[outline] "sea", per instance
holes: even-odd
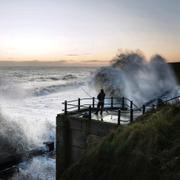
[[[92,86],[93,77],[98,68],[96,67],[24,67],[0,67],[0,140],[1,154],[9,148],[2,148],[4,146],[14,148],[15,151],[26,151],[44,146],[43,142],[54,141],[55,143],[55,137],[56,117],[58,113],[62,113],[63,106],[62,103],[66,100],[78,99],[80,97],[91,97],[96,95],[96,91]],[[8,179],[12,180],[55,180],[55,158],[44,155],[35,157],[21,163],[17,166],[18,170]]]
[[[137,92],[143,92],[147,102],[155,98],[162,97],[161,95],[165,90],[167,98],[179,96],[180,92],[179,85],[176,83],[175,78],[168,68],[169,67],[164,68],[163,74],[159,69],[162,69],[162,63],[157,61],[158,67],[154,68],[144,67],[143,64],[141,68],[137,68],[132,72],[136,72],[136,76],[132,73],[115,69],[111,67],[103,69],[96,80],[95,75],[100,67],[41,67],[37,66],[33,67],[27,67],[23,66],[19,67],[0,67],[0,158],[4,154],[8,154],[28,152],[34,149],[45,148],[44,142],[55,142],[56,117],[58,113],[63,113],[64,106],[62,103],[66,100],[76,100],[79,98],[96,97],[98,92],[97,83],[103,83],[109,88],[108,91],[117,92],[119,94],[119,87],[123,86],[125,93],[120,95],[133,98],[133,102],[142,102],[142,93],[138,94]],[[7,180],[55,180],[55,156],[42,155],[23,160],[16,168],[17,169]],[[109,121],[117,123],[117,116],[114,116],[106,114],[108,115],[103,117],[103,121]],[[150,71],[144,71],[144,68],[150,69]],[[131,63],[128,63],[128,67],[131,67]],[[130,117],[121,117],[125,119]],[[158,86],[156,82],[162,82],[158,84]],[[125,80],[123,82],[122,76]],[[156,89],[155,87],[151,85],[156,85]],[[166,73],[164,73],[166,68]]]

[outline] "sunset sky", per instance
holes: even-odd
[[[83,61],[102,62],[112,59],[119,50],[135,50],[139,49],[143,51],[147,57],[157,53],[162,55],[170,61],[180,61],[180,0],[0,0],[0,61],[21,61],[28,60],[51,61],[65,60],[71,62]]]

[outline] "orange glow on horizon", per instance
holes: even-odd
[[[21,55],[14,57],[1,56],[0,59],[0,61],[19,61],[17,62],[26,61],[35,61],[48,62],[63,61],[68,64],[76,64],[74,63],[80,64],[84,64],[82,63],[89,64],[108,64],[116,55],[118,51],[114,52],[107,53],[94,55],[78,55],[74,54],[64,55],[45,55],[33,56]],[[168,62],[180,62],[180,55],[171,54],[167,54],[165,57],[163,54],[159,54],[166,58]],[[147,57],[145,53],[145,57],[146,56],[148,60],[153,54],[148,54]]]
[[[66,61],[66,63],[93,64],[105,64],[116,56],[118,49],[128,49],[134,51],[139,48],[148,59],[155,54],[159,54],[166,58],[169,62],[176,61],[180,62],[180,38],[179,34],[180,24],[178,18],[180,15],[179,6],[180,8],[180,1],[168,1],[164,4],[164,0],[149,1],[145,0],[137,1],[128,0],[100,1],[95,0],[89,1],[84,1],[80,0],[60,1],[37,0],[25,1],[14,0],[12,1],[2,1],[0,8],[0,61]]]

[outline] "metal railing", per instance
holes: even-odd
[[[71,111],[79,111],[83,109],[88,108],[90,105],[93,109],[94,108],[96,107],[98,103],[98,99],[94,97],[90,98],[79,98],[75,100],[65,101],[61,104],[64,104],[64,108],[63,110],[65,114],[66,114]],[[118,109],[116,108],[127,109],[138,109],[140,108],[129,99],[124,97],[121,98],[117,97],[106,97],[104,101],[104,108],[111,108]]]
[[[123,122],[128,122],[132,123],[134,119],[134,112],[140,111],[138,112],[141,114],[145,114],[146,112],[157,108],[158,104],[146,105],[141,106],[143,107],[138,107],[133,101],[125,97],[106,97],[104,101],[104,111],[106,111],[110,110],[111,112],[111,114],[113,114],[117,116],[117,124],[120,125],[122,121]],[[91,120],[92,118],[92,113],[96,111],[97,109],[98,99],[94,97],[90,98],[79,98],[75,100],[65,101],[61,104],[65,105],[63,110],[64,114],[72,113],[72,112],[81,114],[81,112],[87,112],[86,117]],[[166,104],[176,102],[180,100],[180,96],[178,96],[173,98],[161,102],[164,104]],[[129,114],[129,120],[127,121],[121,119],[121,116],[124,114]]]
[[[168,103],[175,103],[173,102],[177,103],[175,102],[180,102],[180,96],[176,96],[176,97],[171,98],[164,101],[163,102],[167,104]]]
[[[114,112],[117,116],[117,124],[120,124],[121,121],[126,122],[123,120],[121,120],[121,115],[127,113],[129,113],[130,118],[129,121],[132,122],[133,120],[133,113],[136,109],[136,111],[140,111],[141,109],[129,99],[125,97],[106,97],[104,101],[104,109],[105,111],[110,110]],[[64,110],[64,114],[75,112],[87,111],[88,113],[87,117],[90,119],[92,118],[92,113],[96,111],[97,109],[98,99],[94,97],[90,98],[79,98],[75,100],[65,101],[63,103],[64,107],[63,112]]]

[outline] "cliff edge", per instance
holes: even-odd
[[[117,131],[108,135],[102,142],[93,144],[83,158],[77,163],[67,170],[65,172],[62,176],[62,180],[132,180],[150,180],[154,179],[159,180],[176,180],[180,179],[180,108],[180,104],[178,103],[175,105],[166,105],[139,117],[134,123],[127,126],[120,126]]]

